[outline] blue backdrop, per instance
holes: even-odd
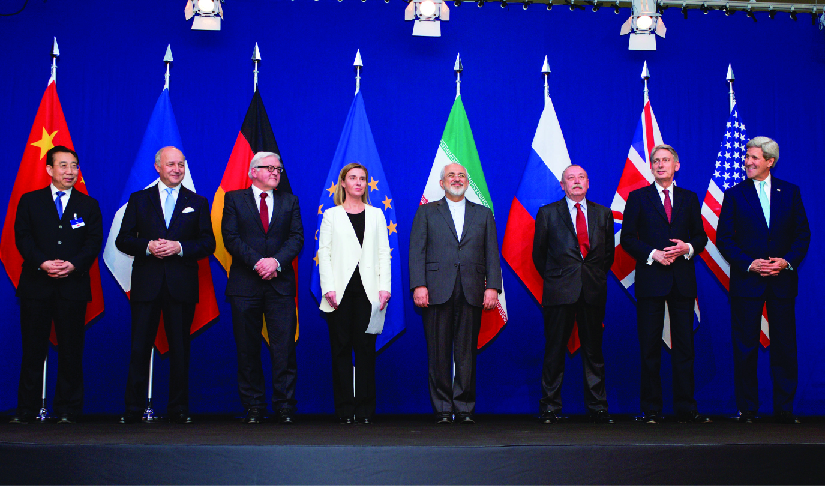
[[[407,281],[408,232],[455,95],[453,64],[459,51],[463,62],[462,95],[496,210],[499,242],[503,237],[509,207],[520,180],[543,105],[541,65],[546,54],[551,67],[550,90],[573,162],[585,166],[591,177],[590,199],[610,206],[643,104],[641,69],[645,59],[651,71],[650,97],[664,140],[677,148],[683,161],[678,184],[704,196],[728,116],[727,65],[733,65],[738,106],[750,136],[769,135],[780,143],[781,155],[775,175],[800,185],[813,232],[809,255],[799,270],[802,285],[797,302],[800,380],[795,411],[801,414],[822,414],[825,403],[825,350],[822,312],[823,228],[819,210],[825,200],[809,151],[821,148],[825,131],[825,37],[803,13],[797,23],[781,12],[774,20],[757,12],[758,24],[741,14],[691,11],[686,21],[677,8],[663,13],[669,31],[655,52],[631,52],[618,32],[630,11],[555,9],[465,5],[451,8],[451,20],[442,26],[443,38],[412,37],[412,24],[403,22],[404,1],[227,1],[222,32],[191,31],[183,16],[184,1],[150,0],[131,10],[127,1],[31,1],[20,15],[0,18],[0,119],[4,120],[0,139],[5,177],[0,180],[0,198],[4,209],[49,73],[52,36],[59,42],[58,92],[90,194],[99,200],[108,229],[153,107],[164,83],[163,56],[168,43],[174,51],[170,95],[197,190],[212,201],[252,95],[252,50],[257,41],[261,51],[259,86],[294,189],[301,201],[307,247],[311,247],[318,198],[354,93],[353,59],[358,48],[364,59],[362,90],[378,150],[394,197],[402,253],[393,259]],[[478,413],[537,413],[544,339],[540,308],[505,263],[504,277],[510,321],[500,335],[478,358]],[[105,266],[101,268],[106,307],[104,316],[87,330],[84,363],[87,413],[121,413],[129,352],[129,310],[127,300]],[[697,264],[702,322],[696,334],[696,396],[702,413],[734,414],[729,305],[725,291],[701,262]],[[222,318],[191,342],[191,408],[194,413],[240,413],[241,407],[236,388],[236,357],[229,308],[224,302],[225,274],[215,260],[211,262]],[[420,319],[406,289],[393,289],[394,301],[405,298],[407,332],[378,357],[378,413],[429,413],[425,343]],[[300,258],[300,327],[297,396],[300,413],[333,413],[328,332],[309,290],[313,254],[305,248]],[[615,279],[610,280],[604,344],[608,398],[612,413],[639,412],[639,354],[633,305]],[[14,409],[20,362],[19,308],[9,278],[0,277],[0,411]],[[581,358],[570,357],[563,392],[566,413],[583,413]],[[767,352],[759,353],[762,413],[772,412]],[[156,376],[157,409],[165,410],[169,362],[161,359]],[[666,412],[671,411],[669,359],[664,361]],[[19,2],[1,2],[3,10],[16,10]],[[49,369],[50,397],[56,375]]]

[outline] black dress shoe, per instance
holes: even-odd
[[[677,419],[679,423],[690,423],[703,424],[712,423],[712,421],[709,417],[701,415],[696,411],[691,412],[683,413],[677,415]]]
[[[559,422],[559,418],[554,411],[543,411],[539,417],[539,421],[544,424],[555,424]]]
[[[452,414],[437,414],[435,423],[439,425],[447,425],[452,423]]]
[[[591,412],[590,417],[591,421],[597,424],[614,424],[615,422],[613,418],[610,415],[607,410],[598,410],[600,411]]]
[[[659,424],[664,421],[664,417],[656,412],[644,412],[643,415],[639,416],[635,418],[636,422],[648,424]]]
[[[247,413],[243,420],[243,423],[252,424],[259,424],[263,422],[263,416],[260,408],[251,408],[247,410]]]
[[[143,415],[141,412],[128,411],[120,418],[119,423],[124,424],[130,424],[139,423],[142,421]]]
[[[9,423],[12,424],[27,424],[34,421],[34,415],[19,414],[12,417]]]
[[[189,414],[184,412],[185,413],[181,413],[173,414],[170,418],[170,422],[173,422],[177,424],[190,424],[194,423],[193,419]]]
[[[460,424],[468,425],[472,425],[475,424],[475,420],[473,418],[470,414],[462,414],[458,416],[456,421]]]
[[[60,415],[58,420],[57,423],[60,424],[72,424],[77,423],[77,416],[74,414],[69,413],[65,413]]]
[[[278,412],[279,416],[278,421],[282,424],[294,424],[294,419],[292,410],[284,408]]]
[[[737,422],[745,424],[753,424],[756,419],[756,413],[751,411],[744,412],[740,412],[738,416],[734,418]]]
[[[353,418],[348,416],[349,417],[339,417],[338,419],[338,423],[341,424],[349,425],[354,423],[354,422]]]
[[[781,424],[802,424],[799,418],[795,416],[792,412],[788,411],[781,411],[776,417],[777,422]]]

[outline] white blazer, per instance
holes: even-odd
[[[355,231],[343,206],[334,206],[324,211],[319,235],[318,261],[322,296],[319,308],[326,313],[335,310],[329,305],[324,296],[331,291],[335,291],[338,304],[343,300],[346,288],[357,266],[361,276],[363,286],[373,309],[372,316],[366,334],[380,334],[383,328],[387,307],[380,311],[379,291],[391,292],[391,274],[390,251],[386,221],[382,210],[366,204],[365,211],[365,226],[363,248],[359,243]]]

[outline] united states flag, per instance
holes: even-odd
[[[623,220],[623,213],[628,195],[634,190],[652,184],[654,180],[650,167],[650,152],[654,147],[663,143],[660,131],[651,107],[650,102],[646,100],[625,164],[611,207],[614,218],[614,225],[616,247],[614,263],[611,270],[631,297],[635,300],[634,286],[635,280],[635,260],[619,245]],[[667,346],[671,348],[670,325],[669,312],[666,312],[662,339]],[[697,301],[695,305],[694,329],[698,326],[700,315]]]
[[[710,270],[725,288],[729,290],[730,268],[716,246],[716,229],[725,191],[736,184],[746,179],[743,164],[746,151],[747,136],[746,127],[734,105],[729,118],[716,160],[714,169],[702,207],[702,217],[705,230],[709,238],[709,242],[701,256]],[[763,308],[760,341],[765,348],[770,344],[769,338],[767,315],[766,309]]]

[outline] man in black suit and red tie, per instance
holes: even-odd
[[[773,390],[774,413],[778,422],[788,424],[801,423],[793,413],[793,402],[798,380],[797,346],[795,312],[795,299],[798,293],[798,270],[807,253],[811,237],[809,225],[798,186],[772,176],[771,171],[778,159],[778,143],[767,137],[756,137],[748,142],[744,165],[747,179],[726,191],[717,228],[717,247],[730,265],[730,295],[733,342],[735,396],[741,423],[753,423],[759,406],[758,395],[757,363],[762,311],[766,304],[770,331],[770,361]]]
[[[159,182],[130,196],[115,243],[119,250],[134,257],[131,279],[130,303],[132,315],[131,355],[126,390],[126,410],[120,423],[134,423],[141,420],[146,398],[151,351],[155,340],[162,311],[169,348],[170,372],[168,413],[171,421],[183,424],[193,423],[189,414],[188,389],[190,330],[199,296],[198,261],[214,252],[216,245],[211,223],[208,200],[182,186],[186,168],[186,159],[179,149],[169,146],[159,150],[155,157],[155,168],[159,175]]]
[[[295,276],[292,264],[302,249],[304,239],[298,198],[289,192],[277,190],[284,167],[279,156],[271,152],[259,152],[251,160],[248,174],[253,183],[250,188],[226,192],[221,229],[226,249],[233,256],[225,292],[232,309],[233,328],[238,354],[238,371],[239,391],[242,403],[247,410],[244,422],[254,424],[261,423],[266,406],[265,385],[261,359],[261,334],[264,317],[269,341],[273,386],[272,406],[279,422],[285,424],[293,423],[296,400],[294,396],[297,371],[295,340],[297,321],[295,302]]]
[[[694,304],[697,293],[694,258],[704,250],[708,239],[702,222],[698,197],[694,192],[676,186],[674,178],[680,167],[678,155],[671,146],[662,144],[651,150],[651,169],[655,182],[630,193],[625,207],[620,241],[623,249],[635,259],[635,295],[637,299],[637,323],[641,354],[641,406],[643,414],[639,421],[653,424],[661,422],[663,405],[660,373],[661,361],[661,343],[666,303],[669,311],[672,345],[671,355],[673,379],[674,408],[679,422],[710,423],[710,419],[699,414],[694,396],[694,350],[693,327]]]
[[[46,170],[53,181],[48,187],[21,195],[18,205],[14,226],[16,246],[23,259],[22,271],[16,293],[19,298],[22,342],[22,362],[18,392],[18,410],[11,423],[27,423],[33,420],[40,409],[44,360],[47,355],[50,330],[53,321],[59,346],[58,357],[58,374],[54,405],[60,423],[74,423],[83,410],[83,378],[82,363],[86,306],[92,298],[89,271],[100,251],[103,239],[102,218],[97,201],[89,196],[73,189],[78,177],[78,158],[76,152],[64,146],[55,146],[46,153]]]
[[[578,165],[569,165],[562,174],[561,186],[566,197],[554,203],[543,206],[537,214],[535,234],[533,242],[533,263],[544,281],[542,300],[546,343],[542,379],[543,396],[540,401],[540,420],[546,424],[557,423],[562,406],[561,389],[568,340],[576,322],[581,343],[581,354],[585,377],[585,401],[593,422],[604,424],[614,423],[608,412],[605,385],[605,373],[602,349],[603,322],[607,292],[607,274],[613,264],[615,248],[612,213],[610,209],[586,199],[589,183],[586,171]]]

